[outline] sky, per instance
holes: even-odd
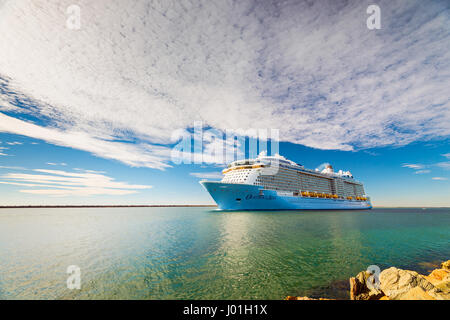
[[[54,1],[0,0],[0,205],[101,204],[207,204],[213,201],[197,182],[203,178],[218,179],[226,161],[219,157],[204,156],[201,163],[180,163],[180,158],[217,149],[217,139],[205,137],[201,150],[193,148],[175,156],[173,151],[184,137],[192,135],[198,122],[207,132],[241,134],[252,129],[278,130],[279,154],[313,169],[327,162],[337,169],[350,170],[357,180],[362,181],[375,206],[450,206],[450,93],[450,2],[446,1],[162,1],[85,0]],[[375,2],[381,10],[381,29],[369,30],[367,7]],[[73,28],[73,5],[80,9],[80,26]]]

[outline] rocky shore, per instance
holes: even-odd
[[[447,261],[442,263],[440,268],[434,270],[428,275],[422,275],[414,271],[400,269],[393,267],[381,271],[379,275],[365,271],[360,272],[354,277],[350,278],[350,300],[450,300],[450,260]],[[288,296],[285,300],[329,300],[324,298],[316,299],[305,297],[296,297]]]

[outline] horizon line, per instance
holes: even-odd
[[[146,207],[217,207],[217,205],[211,204],[156,204],[152,205],[7,205],[1,206],[0,204],[0,209],[7,209],[38,208],[125,208],[129,207],[133,208]],[[450,208],[450,206],[373,206],[373,208]]]

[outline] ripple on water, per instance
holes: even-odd
[[[0,298],[5,299],[281,299],[288,295],[320,296],[344,299],[348,297],[348,278],[374,263],[383,268],[394,265],[419,271],[434,269],[435,263],[450,257],[450,213],[448,209],[427,210],[427,215],[420,209],[376,209],[371,211],[283,212],[231,212],[223,213],[203,208],[109,208],[105,209],[39,209],[5,210],[0,212]],[[81,266],[82,274],[82,289],[71,291],[66,288],[66,270],[69,265]]]

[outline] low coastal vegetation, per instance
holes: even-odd
[[[350,292],[349,296],[351,300],[450,300],[450,260],[442,263],[440,268],[434,270],[428,275],[422,275],[414,271],[400,269],[395,267],[391,267],[382,271],[376,284],[370,279],[373,279],[372,274],[367,271],[363,271],[359,273],[354,277],[350,278]],[[285,300],[329,300],[324,298],[315,299],[307,297],[296,297],[288,296]]]

